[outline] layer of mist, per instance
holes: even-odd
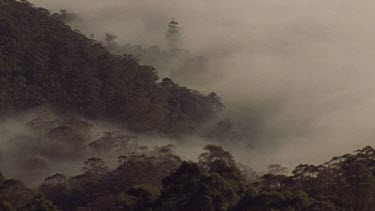
[[[42,107],[31,111],[25,112],[13,117],[3,118],[0,127],[1,136],[0,141],[1,145],[0,150],[0,167],[7,178],[12,178],[21,180],[30,187],[35,188],[39,186],[45,178],[58,173],[68,176],[73,176],[82,173],[83,169],[83,163],[90,158],[95,157],[99,157],[105,161],[107,166],[112,170],[118,166],[119,156],[144,155],[157,158],[163,153],[168,153],[179,156],[183,159],[197,161],[199,154],[203,152],[203,147],[211,141],[197,136],[177,139],[164,137],[156,134],[150,135],[132,133],[119,126],[106,122],[96,122],[90,121],[75,115],[68,115],[62,116],[54,113],[47,107]]]
[[[178,20],[182,28],[181,48],[188,49],[192,55],[203,56],[206,62],[200,80],[188,81],[175,77],[178,82],[206,92],[215,91],[223,100],[226,108],[221,118],[229,118],[243,136],[238,140],[227,141],[222,144],[240,160],[251,166],[257,167],[272,163],[279,163],[290,167],[302,163],[319,163],[337,155],[373,144],[374,128],[372,122],[375,116],[374,72],[375,62],[375,28],[372,21],[375,4],[367,0],[360,3],[346,0],[313,1],[245,0],[231,1],[215,0],[178,2],[159,0],[117,0],[97,1],[83,0],[79,1],[67,0],[31,0],[34,4],[56,11],[64,9],[80,16],[70,24],[87,35],[94,34],[97,39],[103,39],[106,31],[118,35],[118,44],[138,44],[146,47],[157,45],[166,49],[165,37],[166,27],[171,18]],[[178,141],[185,144],[198,142],[197,147],[184,147],[185,153],[199,154],[198,150],[203,145],[199,139],[190,137],[185,141]]]

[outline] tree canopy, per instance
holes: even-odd
[[[154,158],[143,156],[120,157],[119,168],[100,177],[93,177],[89,174],[83,174],[68,179],[59,174],[47,178],[45,182],[40,189],[46,196],[63,210],[70,210],[78,206],[89,207],[94,207],[99,204],[106,205],[102,208],[120,207],[130,210],[183,211],[194,210],[210,210],[257,211],[262,210],[266,211],[277,210],[281,211],[314,210],[371,210],[375,205],[375,177],[374,171],[375,149],[367,147],[352,154],[348,154],[334,158],[330,161],[319,166],[302,164],[296,167],[289,176],[283,174],[279,171],[272,171],[263,175],[255,181],[246,180],[244,172],[238,170],[239,168],[230,153],[218,146],[208,145],[205,152],[201,154],[199,163],[183,161],[173,156]],[[232,168],[223,168],[224,171],[217,171],[210,166],[216,166],[215,161],[220,161],[220,165],[232,166]],[[68,209],[63,206],[67,204],[71,205]],[[67,190],[68,184],[72,190]],[[66,203],[69,200],[76,203]]]
[[[153,67],[140,65],[132,55],[114,55],[108,52],[104,46],[95,40],[86,37],[77,30],[73,30],[63,22],[60,16],[68,15],[64,11],[59,15],[51,14],[48,10],[36,7],[26,1],[3,0],[0,9],[0,113],[9,114],[47,104],[51,106],[58,112],[71,113],[76,113],[92,119],[108,119],[122,124],[126,127],[137,132],[147,132],[152,131],[172,135],[187,133],[194,131],[198,124],[206,120],[222,109],[223,106],[219,98],[211,97],[178,85],[171,80],[159,82],[157,73]],[[112,34],[107,34],[108,43],[117,37]]]

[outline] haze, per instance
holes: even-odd
[[[113,32],[118,35],[121,43],[141,44],[146,46],[155,45],[164,45],[164,36],[167,24],[173,16],[179,21],[183,29],[183,47],[189,49],[195,54],[205,56],[209,62],[209,67],[206,71],[211,75],[204,83],[197,84],[193,87],[205,92],[214,91],[222,97],[226,108],[225,115],[238,120],[245,121],[250,125],[256,125],[259,134],[236,146],[228,144],[227,148],[234,152],[236,158],[247,162],[253,166],[260,166],[266,163],[280,163],[291,167],[301,163],[317,163],[325,161],[333,156],[342,154],[374,143],[375,137],[375,73],[375,23],[374,18],[375,2],[371,1],[328,0],[324,1],[308,0],[238,0],[234,1],[214,0],[169,1],[165,0],[108,0],[104,1],[84,0],[31,0],[35,4],[55,11],[63,9],[79,14],[82,20],[72,25],[86,34],[94,33],[99,40],[105,32]]]

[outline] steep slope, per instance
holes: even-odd
[[[154,131],[171,135],[193,132],[197,124],[207,119],[222,108],[221,100],[213,93],[207,96],[178,85],[169,79],[164,79],[159,84],[157,75],[153,67],[140,65],[132,55],[116,56],[111,54],[98,42],[88,38],[63,23],[59,17],[42,8],[37,8],[26,1],[0,0],[0,111],[7,114],[32,108],[40,105],[47,104],[60,112],[77,113],[93,119],[107,119],[122,123],[128,128],[137,132]]]

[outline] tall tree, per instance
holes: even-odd
[[[244,192],[244,188],[245,178],[236,163],[233,157],[230,152],[224,150],[221,146],[215,145],[208,145],[204,149],[206,151],[199,156],[199,166],[205,170],[210,173],[216,173],[223,177],[237,192],[241,194]]]
[[[168,27],[166,34],[166,38],[168,43],[168,45],[171,49],[176,48],[177,48],[180,41],[181,35],[181,31],[180,33],[181,28],[179,25],[179,24],[173,17],[172,20],[169,22]]]

